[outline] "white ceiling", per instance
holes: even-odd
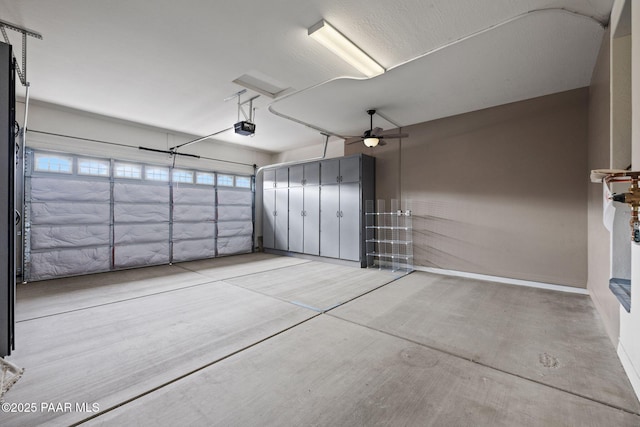
[[[395,123],[403,126],[588,85],[604,30],[596,21],[607,23],[613,0],[398,0],[237,0],[230,2],[203,0],[120,0],[0,0],[0,19],[41,32],[44,40],[28,39],[28,78],[34,99],[199,136],[207,135],[232,126],[238,117],[235,101],[223,100],[243,88],[231,81],[246,74],[289,90],[274,100],[261,95],[256,101],[256,137],[242,137],[230,131],[217,135],[217,139],[275,152],[298,148],[323,140],[317,131],[280,116],[285,115],[338,135],[358,135],[369,125],[365,109],[376,108]],[[307,36],[307,28],[324,17],[388,70],[385,74],[369,80]],[[19,33],[8,31],[12,43],[19,49]],[[563,8],[581,15],[559,10],[527,13],[536,9]],[[378,117],[373,126],[394,127]],[[242,100],[257,93],[249,91]]]

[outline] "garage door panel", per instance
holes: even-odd
[[[178,262],[192,260],[196,259],[211,258],[215,257],[216,245],[215,239],[202,239],[198,240],[174,241],[173,246],[173,261]]]
[[[114,207],[114,218],[115,222],[145,223],[152,222],[168,222],[170,218],[170,214],[168,205],[154,204],[116,204]]]
[[[33,280],[38,280],[82,274],[89,272],[102,272],[110,270],[110,266],[111,250],[107,247],[100,247],[98,248],[88,248],[39,252],[31,253],[31,273],[30,278]]]
[[[169,242],[162,242],[128,245],[114,245],[114,266],[117,268],[132,267],[165,264],[169,262]]]
[[[68,203],[46,202],[31,202],[31,223],[44,225],[69,224],[108,224],[110,219],[110,205],[107,203]]]
[[[222,221],[229,220],[252,220],[252,211],[250,207],[238,206],[218,206],[218,220]]]
[[[211,222],[212,223],[173,223],[173,240],[190,240],[215,239],[216,231],[215,223]]]
[[[253,232],[253,223],[250,221],[232,221],[228,222],[220,222],[218,226],[218,237],[229,237],[243,235],[251,235]]]
[[[174,205],[184,204],[199,205],[197,204],[214,205],[215,201],[215,188],[201,187],[197,187],[175,186],[173,190],[173,197]]]
[[[31,178],[31,201],[57,201],[61,200],[70,201],[104,201],[109,202],[110,198],[110,183],[106,181],[91,180],[83,181],[55,176],[44,177],[40,176]]]
[[[218,203],[221,205],[243,205],[252,206],[253,197],[252,196],[253,193],[249,191],[233,190],[218,190]]]
[[[31,230],[32,250],[60,248],[70,248],[82,246],[92,246],[109,245],[110,233],[110,228],[108,224],[105,225],[71,226],[32,226]]]
[[[252,236],[239,236],[237,237],[226,237],[218,238],[217,241],[218,255],[229,255],[243,253],[247,253],[251,252],[252,248]]]
[[[146,203],[165,203],[169,202],[170,192],[168,184],[164,185],[155,185],[151,184],[147,185],[124,182],[115,182],[113,191],[115,202]]]
[[[173,220],[175,221],[188,222],[186,221],[196,222],[194,221],[202,222],[215,221],[216,217],[216,209],[213,201],[211,205],[174,205],[173,212]]]
[[[168,240],[169,234],[169,223],[153,223],[151,224],[116,224],[114,227],[114,242],[116,245],[121,244],[129,244],[155,242],[160,242]]]

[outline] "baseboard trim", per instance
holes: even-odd
[[[635,368],[631,360],[620,340],[619,341],[617,351],[618,356],[629,379],[636,396],[640,399],[640,376],[638,372]]]
[[[437,274],[474,279],[478,280],[494,282],[506,284],[544,289],[584,295],[589,295],[589,291],[586,289],[568,286],[516,279],[466,272],[428,267],[418,266],[413,265],[414,270]]]

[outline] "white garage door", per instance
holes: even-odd
[[[206,258],[224,255],[251,252],[253,239],[253,177],[224,174],[104,159],[87,158],[72,155],[29,150],[25,184],[25,225],[24,278],[29,281]]]

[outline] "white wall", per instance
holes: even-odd
[[[198,136],[177,133],[167,130],[97,115],[42,102],[30,101],[28,119],[27,145],[36,148],[136,161],[170,165],[173,161],[170,155],[140,150],[136,147],[142,146],[163,150],[196,139]],[[175,166],[252,175],[254,171],[253,164],[260,166],[271,163],[272,153],[235,146],[227,143],[209,139],[186,147],[179,152],[201,155],[201,159],[179,156],[175,160]],[[39,133],[43,132],[111,142],[122,145],[112,145]],[[25,102],[18,102],[16,116],[19,123],[23,126]],[[211,160],[218,159],[226,161]]]
[[[631,36],[614,37],[612,33],[611,42],[611,121],[610,167],[616,169],[625,169],[630,165],[631,151],[631,129],[629,125],[631,118],[631,72]]]
[[[587,286],[590,295],[602,319],[608,334],[613,344],[617,347],[619,336],[619,301],[609,288],[609,283],[611,267],[611,250],[610,246],[611,236],[603,221],[603,185],[587,182],[588,192],[588,282]],[[588,170],[601,169],[610,166],[610,110],[611,98],[610,87],[611,83],[610,74],[610,30],[606,30],[592,75],[589,91],[588,144]],[[628,157],[627,164],[631,161]]]
[[[620,308],[620,336],[618,348],[618,354],[637,395],[640,397],[640,262],[640,245],[632,244],[632,291],[631,312],[627,313],[624,309]],[[632,86],[632,170],[636,171],[640,170],[640,72],[640,23],[640,4],[634,2],[631,12],[632,30],[632,75],[636,81]],[[615,23],[615,12],[621,8],[623,0],[616,0],[612,17]]]

